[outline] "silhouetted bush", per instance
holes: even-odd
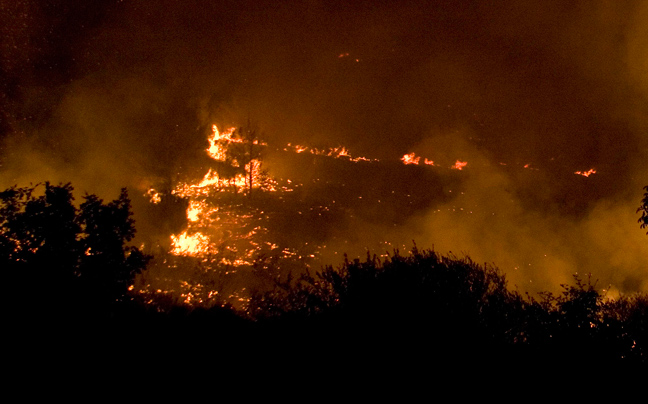
[[[314,275],[308,274],[278,283],[274,291],[254,296],[250,305],[250,314],[264,327],[283,337],[305,332],[304,338],[310,338],[313,344],[334,353],[365,350],[379,355],[394,354],[432,358],[447,361],[501,360],[518,362],[575,360],[575,366],[590,364],[612,364],[620,361],[644,363],[646,335],[646,299],[643,295],[606,302],[592,284],[575,277],[575,285],[563,285],[564,291],[558,295],[543,292],[538,299],[509,290],[504,276],[495,267],[478,265],[467,258],[446,257],[429,250],[421,251],[415,247],[410,255],[404,257],[397,252],[383,262],[368,255],[364,262],[346,260],[340,268],[327,267]]]

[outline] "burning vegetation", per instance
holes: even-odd
[[[647,175],[648,89],[646,74],[648,0],[611,5],[609,1],[485,2],[481,1],[287,2],[171,0],[152,2],[125,0],[2,1],[0,12],[0,162],[0,252],[19,313],[26,318],[136,318],[198,318],[233,319],[240,330],[313,329],[341,333],[368,325],[370,340],[389,329],[432,337],[421,324],[439,331],[457,328],[438,343],[454,352],[476,342],[466,335],[539,358],[557,344],[564,353],[581,339],[592,350],[610,342],[607,358],[645,361],[645,302],[648,247],[642,228],[648,226],[646,200],[634,211]],[[600,279],[601,291],[579,277],[572,288],[574,272]],[[434,250],[399,254],[411,248],[411,239]],[[85,194],[73,198],[71,186],[69,182]]]

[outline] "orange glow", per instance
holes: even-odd
[[[407,165],[410,164],[417,164],[418,166],[420,159],[420,157],[417,157],[413,151],[413,153],[405,154],[401,159],[402,162]]]
[[[451,167],[452,169],[461,170],[469,164],[467,162],[463,162],[459,160],[458,159],[452,167]]]
[[[591,175],[596,173],[596,171],[595,169],[591,169],[587,171],[578,171],[573,174],[576,174],[581,175],[587,177],[588,177]]]
[[[187,219],[191,222],[198,222],[201,216],[207,208],[206,203],[192,200],[189,204],[187,211]]]
[[[429,165],[430,165],[434,166],[435,165],[434,162],[435,161],[429,160],[426,158],[424,160],[424,164]]]
[[[275,248],[273,243],[258,242],[258,237],[266,233],[267,229],[261,226],[251,227],[260,212],[241,212],[239,208],[229,208],[220,205],[212,199],[220,193],[231,192],[235,194],[248,195],[253,188],[268,192],[277,191],[278,183],[267,175],[263,169],[261,160],[257,158],[250,159],[244,167],[239,167],[231,155],[232,144],[267,145],[256,139],[246,139],[238,138],[234,127],[220,133],[216,125],[212,125],[213,133],[208,139],[210,147],[205,151],[214,160],[228,162],[240,171],[230,177],[223,177],[211,167],[199,182],[179,182],[173,190],[172,194],[189,200],[186,211],[187,229],[180,234],[171,235],[171,253],[180,256],[202,257],[219,253],[215,246],[227,253],[234,253],[238,258],[220,258],[220,262],[233,266],[250,265],[261,248]],[[339,147],[334,153],[341,154],[347,151]]]
[[[190,236],[186,231],[178,235],[171,235],[172,247],[172,253],[176,255],[195,255],[207,253],[209,249],[209,238],[198,231]]]
[[[232,137],[235,132],[236,128],[232,127],[228,129],[221,134],[215,124],[212,127],[213,134],[208,140],[210,145],[207,151],[210,157],[216,160],[220,161],[224,161],[227,155],[226,146],[229,143],[243,143],[243,139],[237,139]]]
[[[159,193],[157,192],[152,188],[151,188],[147,191],[146,196],[147,194],[150,198],[150,202],[154,204],[160,203],[161,201],[161,197]]]
[[[368,162],[375,161],[379,161],[376,159],[372,159],[364,157],[352,157],[348,149],[342,146],[335,147],[331,148],[321,149],[300,145],[291,145],[290,143],[282,150],[287,151],[291,150],[297,153],[309,152],[310,154],[329,157],[336,158],[343,158],[353,162],[365,161]]]

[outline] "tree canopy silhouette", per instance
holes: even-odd
[[[75,207],[72,184],[54,185],[47,183],[24,188],[12,187],[0,193],[0,262],[11,287],[16,310],[35,315],[54,316],[73,316],[92,312],[93,317],[110,313],[120,304],[129,300],[128,289],[137,273],[145,268],[149,257],[136,247],[126,245],[136,235],[127,191],[123,188],[117,200],[105,203],[95,195],[85,195],[83,203]]]
[[[648,186],[644,187],[646,191],[639,207],[636,213],[641,212],[641,216],[638,221],[641,223],[641,228],[645,228],[648,227]]]

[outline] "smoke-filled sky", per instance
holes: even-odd
[[[400,244],[415,239],[420,246],[468,254],[477,261],[495,262],[521,288],[535,281],[540,289],[570,281],[571,274],[592,272],[599,285],[625,291],[648,290],[648,238],[638,225],[636,212],[648,172],[648,1],[521,1],[376,1],[24,0],[0,0],[0,114],[1,157],[0,186],[46,181],[72,182],[76,189],[114,198],[124,185],[140,195],[155,183],[175,180],[179,174],[199,170],[212,125],[240,125],[251,118],[270,144],[301,144],[348,147],[352,154],[388,161],[414,151],[447,166],[459,159],[470,162],[458,188],[443,186],[428,191],[445,193],[441,198],[405,218],[398,226],[367,220],[345,231],[355,233],[353,248],[364,249],[363,240],[379,234]],[[291,166],[277,158],[270,171],[290,177]],[[451,215],[452,208],[479,211],[480,215]],[[398,181],[410,181],[412,188],[429,186],[407,175]],[[573,173],[594,168],[598,172],[587,178]],[[367,183],[385,181],[364,170]]]

